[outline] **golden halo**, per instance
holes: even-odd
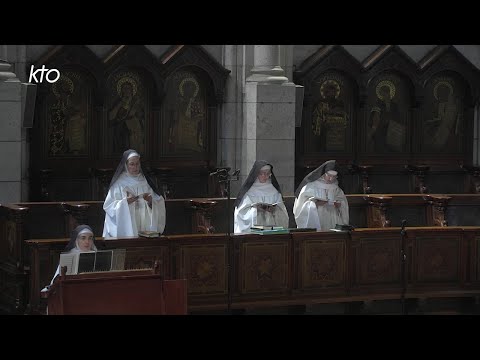
[[[434,92],[434,96],[437,101],[438,99],[438,88],[440,85],[444,85],[445,86],[450,90],[450,94],[448,95],[452,95],[454,91],[453,88],[453,86],[447,81],[439,81],[435,86],[433,92]]]
[[[57,87],[62,84],[67,84],[70,94],[73,94],[74,90],[74,85],[72,80],[68,77],[62,74],[58,81],[54,82],[52,86],[52,91],[55,95],[55,96],[59,97],[61,96],[58,91],[58,89]]]
[[[330,79],[325,81],[321,84],[320,91],[322,98],[325,98],[324,91],[326,86],[331,85],[334,87],[335,87],[335,99],[337,99],[340,93],[340,86],[336,80],[334,80]]]
[[[124,83],[129,83],[132,87],[132,91],[134,96],[137,92],[137,81],[131,77],[127,76],[123,77],[117,82],[117,94],[120,96],[122,96],[121,91],[121,89]]]
[[[376,94],[379,99],[383,100],[383,96],[384,95],[380,94],[380,89],[385,86],[386,86],[389,88],[390,92],[390,99],[393,99],[395,95],[396,91],[395,85],[394,85],[392,81],[388,80],[384,80],[380,82],[379,83],[376,88]]]
[[[191,82],[195,85],[195,89],[193,97],[196,97],[199,91],[199,85],[197,81],[192,77],[187,77],[189,78],[184,78],[181,82],[179,86],[179,90],[181,95],[184,96],[184,84],[187,82]]]

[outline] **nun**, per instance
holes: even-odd
[[[71,233],[71,237],[69,242],[62,253],[74,253],[92,251],[97,251],[97,248],[95,244],[95,239],[92,228],[87,225],[78,225]],[[57,269],[51,281],[50,285],[52,285],[55,279],[60,273],[60,265],[58,265]]]
[[[280,188],[274,174],[272,165],[263,160],[257,160],[254,164],[246,180],[242,186],[236,198],[234,214],[234,233],[246,233],[250,232],[251,227],[255,225],[265,225],[280,226],[288,229],[289,219],[288,214],[283,200]]]
[[[105,213],[105,218],[103,232],[102,236],[106,238],[115,237],[121,237],[138,236],[138,231],[151,231],[161,233],[164,231],[166,218],[165,201],[163,196],[159,195],[153,182],[150,178],[145,176],[142,170],[140,160],[140,154],[134,150],[130,149],[124,152],[121,160],[112,178],[106,198],[103,205]]]
[[[315,228],[319,231],[332,229],[339,225],[349,225],[349,207],[347,199],[343,191],[338,185],[338,172],[335,170],[336,160],[329,160],[307,175],[296,190],[293,211],[296,223],[298,228]]]

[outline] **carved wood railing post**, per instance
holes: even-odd
[[[211,174],[215,174],[216,175],[209,175],[209,188],[213,189],[212,194],[213,192],[213,196],[223,197],[221,198],[227,197],[226,190],[226,182],[224,181],[219,181],[219,176],[217,175],[216,174],[228,174],[232,168],[228,167],[216,167],[216,168],[212,170]]]
[[[79,225],[88,224],[87,217],[87,212],[90,206],[90,205],[82,203],[61,203],[61,206],[64,212],[65,218],[65,225],[66,237],[69,238],[72,231]]]
[[[461,167],[469,174],[470,182],[469,180],[470,187],[469,191],[479,195],[480,191],[480,167],[476,166],[474,166],[462,165]]]
[[[192,212],[192,233],[214,233],[215,229],[211,222],[213,211],[218,202],[214,201],[199,199],[192,199],[187,202],[187,206]]]
[[[414,192],[424,194],[428,193],[428,188],[425,183],[425,177],[430,169],[430,167],[429,166],[421,165],[417,166],[413,165],[406,165],[405,167],[407,171],[411,172],[415,175]]]
[[[100,169],[94,168],[92,169],[93,175],[97,178],[98,178],[101,188],[101,193],[96,195],[100,195],[100,199],[98,200],[104,200],[106,197],[108,193],[109,187],[113,174],[114,170],[110,168],[102,168]]]
[[[388,211],[387,211],[390,206],[393,197],[385,196],[373,196],[369,195],[369,196],[363,198],[368,202],[367,215],[367,227],[391,227],[391,222],[388,216]]]
[[[369,177],[372,166],[368,165],[358,165],[353,164],[349,165],[348,170],[351,174],[358,174],[362,180],[361,190],[363,194],[368,194],[372,193],[372,189],[368,182]]]
[[[152,171],[159,180],[158,185],[158,190],[162,196],[166,199],[173,198],[174,196],[174,189],[172,181],[173,168],[169,167],[161,167],[157,168],[153,168]]]
[[[40,186],[41,184],[40,192],[42,201],[49,201],[50,199],[50,195],[48,191],[48,182],[49,178],[52,173],[52,169],[41,169],[40,172]]]
[[[423,198],[428,203],[427,214],[427,224],[430,226],[439,226],[443,227],[448,226],[448,222],[446,219],[446,209],[451,198],[447,196],[434,196],[428,195]]]

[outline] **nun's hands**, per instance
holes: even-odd
[[[143,195],[143,199],[148,202],[148,204],[151,208],[152,204],[152,195],[150,194],[144,193]]]
[[[138,200],[138,196],[133,196],[131,193],[127,192],[127,200],[128,204],[130,204]]]

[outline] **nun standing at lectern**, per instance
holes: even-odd
[[[334,169],[336,164],[335,160],[329,160],[307,175],[297,189],[295,193],[296,198],[294,204],[293,211],[296,223],[298,228],[315,228],[318,230],[328,230],[336,227],[336,225],[349,225],[349,207],[347,199],[342,189],[338,186],[337,173]]]
[[[257,160],[254,164],[246,180],[242,186],[238,194],[235,202],[234,219],[234,233],[248,233],[253,225],[265,225],[280,226],[288,228],[289,220],[288,214],[283,200],[280,188],[274,174],[272,165],[263,160]]]
[[[108,193],[104,202],[105,217],[103,233],[104,238],[115,237],[138,236],[138,231],[154,231],[159,233],[163,233],[165,226],[166,217],[165,202],[163,196],[159,195],[152,180],[145,176],[141,168],[139,153],[134,150],[130,149],[124,152],[121,160],[111,181]]]

